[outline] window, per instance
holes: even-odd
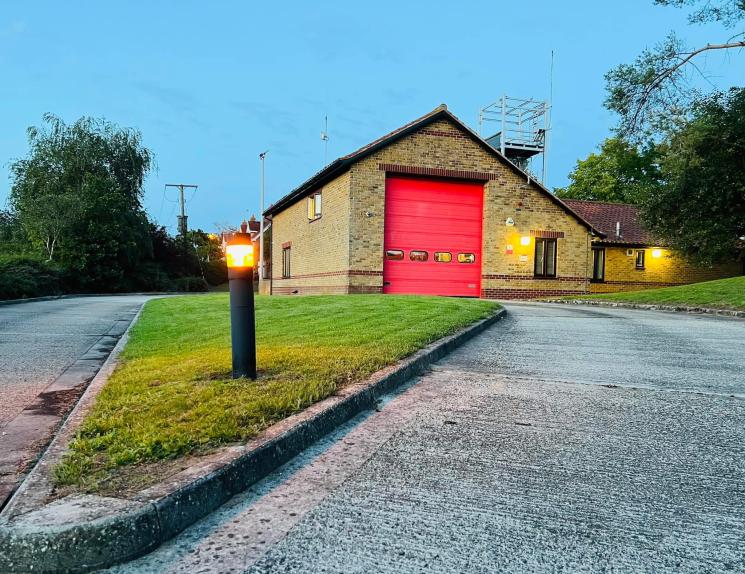
[[[399,261],[404,259],[404,252],[401,250],[386,250],[385,255],[386,259]]]
[[[457,259],[459,264],[460,263],[474,263],[475,261],[475,254],[471,253],[459,253]]]
[[[592,282],[604,282],[605,258],[605,248],[592,248],[593,260],[593,267]]]
[[[452,254],[449,252],[435,252],[434,255],[434,260],[437,262],[451,262],[452,260]]]
[[[635,267],[637,270],[641,270],[645,269],[645,250],[637,250],[636,253],[635,263]]]
[[[321,217],[322,207],[322,196],[321,192],[317,192],[308,197],[308,219],[312,221]]]
[[[291,247],[284,247],[282,250],[282,278],[289,278],[291,275],[291,269],[290,265],[291,259]]]
[[[535,238],[535,250],[534,273],[535,277],[556,277],[557,249],[557,244],[556,239],[540,238]]]
[[[428,251],[414,250],[410,252],[410,261],[416,261],[423,262],[428,260]]]

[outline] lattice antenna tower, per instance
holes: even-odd
[[[546,174],[546,159],[550,118],[550,103],[543,101],[517,98],[504,95],[499,99],[480,109],[479,116],[479,133],[486,141],[534,179],[545,182]]]

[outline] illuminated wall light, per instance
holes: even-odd
[[[655,258],[660,258],[662,254],[662,250],[660,249],[653,249],[652,252],[652,256]]]
[[[520,240],[521,245],[526,246],[530,245],[531,239],[529,236],[522,236]]]

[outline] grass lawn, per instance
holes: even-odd
[[[745,276],[730,278],[681,286],[592,296],[579,298],[601,299],[605,300],[646,304],[680,305],[745,310]]]
[[[406,296],[344,296],[258,297],[256,301],[258,380],[232,379],[228,293],[216,293],[207,295],[166,298],[150,301],[132,330],[120,364],[96,400],[68,454],[55,470],[58,485],[73,485],[88,490],[100,490],[120,468],[198,453],[220,445],[248,440],[273,423],[334,393],[338,388],[357,381],[436,340],[493,313],[497,304],[483,300]]]

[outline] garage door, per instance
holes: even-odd
[[[478,183],[399,177],[390,177],[386,180],[384,254],[384,293],[418,294],[479,297],[480,292],[483,184]]]

